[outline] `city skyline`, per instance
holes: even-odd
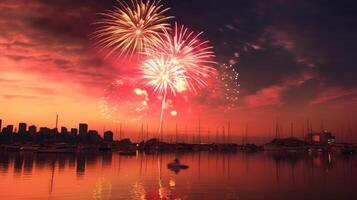
[[[20,122],[16,125],[11,123],[5,125],[2,119],[0,119],[0,133],[6,133],[6,128],[10,127],[11,133],[36,135],[41,132],[41,129],[51,131],[63,135],[85,135],[92,131],[104,139],[106,132],[110,132],[113,136],[113,140],[129,139],[134,142],[146,141],[154,138],[170,142],[182,142],[193,143],[198,141],[212,143],[231,143],[242,144],[248,140],[252,143],[265,143],[275,138],[285,138],[294,137],[302,140],[306,140],[309,133],[322,133],[330,130],[325,128],[325,123],[321,121],[320,127],[315,126],[308,120],[303,124],[294,124],[294,122],[282,125],[278,121],[266,132],[260,136],[252,134],[249,130],[249,124],[246,124],[244,131],[239,131],[232,130],[230,120],[225,124],[218,126],[214,129],[207,128],[201,125],[199,121],[195,127],[179,126],[177,123],[175,129],[163,128],[163,136],[158,130],[158,128],[150,128],[149,124],[145,124],[143,123],[134,129],[126,129],[121,124],[113,130],[104,128],[100,129],[96,129],[90,128],[90,124],[82,122],[78,123],[77,126],[70,127],[57,125],[48,127],[49,126],[38,126],[24,122]],[[338,136],[338,142],[354,142],[357,140],[356,135],[356,127],[351,125],[340,130],[342,132],[334,132],[332,133]],[[56,121],[58,124],[58,115]]]

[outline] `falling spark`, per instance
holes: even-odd
[[[181,85],[186,87],[181,89],[191,90],[195,92],[199,89],[203,88],[207,86],[206,79],[210,78],[215,73],[215,69],[213,67],[216,63],[212,60],[215,56],[211,46],[210,46],[208,41],[201,41],[199,37],[201,36],[202,32],[197,34],[189,30],[185,27],[176,25],[172,31],[164,30],[164,34],[160,36],[160,41],[152,45],[146,50],[146,54],[150,56],[154,55],[159,57],[163,57],[168,60],[171,64],[179,66],[185,70],[185,77],[187,85]]]
[[[173,64],[170,60],[166,59],[163,57],[154,57],[145,61],[141,67],[142,71],[142,76],[147,86],[153,88],[153,91],[162,95],[162,101],[160,119],[160,123],[159,132],[161,132],[163,121],[164,110],[167,96],[169,92],[176,95],[177,91],[181,90],[182,84],[186,84],[187,80],[185,74],[185,69],[180,65]]]
[[[218,72],[216,78],[218,89],[224,94],[224,98],[225,106],[226,104],[228,110],[233,108],[237,105],[240,91],[239,90],[240,86],[239,79],[239,74],[237,69],[235,69],[234,65],[228,65],[224,64],[217,69]]]
[[[176,115],[177,117],[177,111],[174,110],[170,112],[171,116],[175,117]]]
[[[171,17],[164,16],[164,12],[168,12],[169,8],[165,8],[160,4],[160,0],[152,0],[154,1],[147,0],[145,4],[142,0],[131,0],[130,3],[123,1],[118,1],[120,7],[115,7],[114,11],[108,11],[101,14],[105,18],[95,23],[99,25],[92,38],[96,40],[96,45],[102,50],[106,49],[109,50],[108,56],[115,52],[119,52],[119,56],[126,55],[132,56],[133,54],[143,52],[145,46],[148,46],[156,44],[160,42],[160,35],[170,26],[167,22]]]

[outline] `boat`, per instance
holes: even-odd
[[[179,160],[179,159],[176,158],[175,160],[167,165],[168,169],[171,169],[169,170],[176,172],[174,173],[178,173],[180,170],[184,170],[189,168],[189,166],[187,165],[181,164]]]
[[[36,151],[40,148],[37,146],[22,146],[21,148],[20,146],[20,151]]]
[[[64,145],[60,145],[60,144],[58,145],[48,146],[40,147],[37,152],[40,153],[72,153],[76,151],[76,148],[74,146]]]
[[[119,151],[119,153],[118,151],[119,155],[128,156],[136,156],[137,152],[136,151],[132,151],[128,150],[130,151]]]

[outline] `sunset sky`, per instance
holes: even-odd
[[[281,123],[283,134],[290,135],[290,123],[294,121],[294,132],[301,135],[307,120],[311,121],[314,130],[319,131],[323,120],[324,128],[330,129],[338,134],[346,134],[349,128],[356,131],[357,103],[357,70],[356,66],[357,26],[356,2],[349,5],[324,1],[262,0],[228,0],[218,1],[196,0],[163,0],[162,5],[172,8],[167,13],[175,17],[170,23],[178,22],[197,32],[204,31],[202,37],[210,41],[216,55],[216,62],[233,64],[240,74],[239,81],[241,85],[239,101],[235,108],[228,110],[223,102],[202,92],[191,96],[188,100],[183,96],[172,97],[175,108],[165,110],[165,119],[172,131],[176,122],[181,128],[187,126],[191,130],[196,130],[199,119],[204,130],[209,129],[213,132],[230,122],[233,134],[240,135],[248,124],[249,132],[257,136],[274,136],[276,120]],[[0,5],[0,117],[4,124],[16,124],[23,121],[40,126],[54,127],[56,113],[60,116],[59,126],[76,127],[79,122],[87,122],[91,129],[115,129],[118,124],[104,116],[99,105],[100,100],[111,83],[124,77],[137,64],[124,60],[107,58],[95,48],[89,35],[97,28],[92,24],[102,16],[97,14],[118,5],[114,0],[83,0],[79,1],[67,0],[1,0]],[[152,130],[159,125],[159,108],[156,104],[142,118],[131,121],[127,111],[115,111],[117,121],[121,121],[128,130],[139,130],[141,123],[149,123]],[[177,111],[177,116],[169,115],[172,110]],[[131,98],[129,94],[122,98]]]

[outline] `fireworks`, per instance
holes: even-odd
[[[139,68],[141,72],[139,79],[140,86],[146,85],[158,98],[161,102],[160,126],[159,130],[162,134],[163,119],[165,106],[170,100],[166,100],[169,94],[175,96],[179,93],[186,91],[192,91],[197,95],[198,91],[207,87],[212,80],[217,82],[224,83],[226,100],[233,98],[228,102],[235,102],[236,98],[232,95],[240,92],[234,89],[230,91],[234,85],[234,81],[239,77],[233,77],[234,80],[230,80],[234,70],[228,73],[222,69],[217,75],[216,64],[213,60],[215,56],[212,47],[207,40],[201,40],[202,32],[198,33],[193,32],[184,26],[178,26],[176,23],[172,30],[167,22],[171,18],[164,15],[170,8],[165,8],[160,4],[160,0],[131,0],[129,4],[124,1],[118,1],[119,6],[112,11],[108,11],[102,14],[106,18],[96,23],[99,27],[93,35],[97,45],[103,50],[108,50],[108,56],[116,52],[120,56],[142,55],[140,61],[143,60]],[[129,108],[131,112],[141,111],[147,109],[148,95],[146,91],[138,89],[127,91],[128,95],[124,95],[125,86],[121,84],[117,87],[122,89],[118,93],[112,92],[112,94],[104,96],[101,100],[102,109],[107,113],[113,110],[116,111],[124,108]],[[125,105],[122,107],[113,109],[109,106],[111,99],[117,95],[121,98],[120,102],[115,102],[119,105]],[[178,111],[174,110],[170,112],[171,116],[176,116]],[[132,105],[130,99],[139,99]],[[227,67],[223,69],[229,71]],[[124,116],[128,113],[124,112]]]
[[[183,67],[179,65],[173,63],[169,60],[163,57],[155,57],[155,56],[145,61],[142,67],[143,77],[146,83],[146,85],[153,88],[154,92],[156,92],[163,95],[160,118],[160,123],[159,132],[162,132],[163,116],[166,100],[167,95],[169,91],[175,95],[177,91],[181,89],[182,85],[186,85],[186,80],[185,71]]]
[[[227,107],[228,110],[233,108],[237,105],[239,97],[239,89],[240,85],[239,80],[239,74],[237,70],[235,69],[233,65],[228,65],[224,64],[217,69],[218,73],[216,79],[218,83],[217,85],[219,89],[223,93],[224,97],[224,102]]]
[[[118,1],[120,7],[116,7],[114,11],[108,11],[102,14],[105,18],[95,23],[101,26],[94,32],[93,39],[97,40],[96,45],[104,49],[108,49],[109,51],[108,56],[115,52],[119,52],[119,56],[123,55],[127,55],[131,56],[135,53],[139,53],[143,51],[145,46],[150,46],[160,42],[160,34],[169,27],[167,20],[173,17],[165,17],[163,13],[168,12],[169,8],[164,8],[160,4],[160,0],[152,0],[154,1],[147,0],[145,4],[142,0],[131,0],[131,4],[124,1]]]
[[[143,77],[147,84],[146,85],[153,88],[154,92],[157,92],[163,95],[161,110],[159,131],[162,131],[163,118],[166,99],[168,91],[176,95],[177,92],[182,92],[186,90],[191,90],[197,93],[197,89],[203,88],[207,85],[206,81],[216,70],[211,66],[215,63],[211,60],[214,56],[211,45],[210,47],[207,41],[202,41],[198,38],[202,33],[196,34],[183,26],[178,27],[177,23],[171,33],[164,29],[164,35],[160,36],[160,41],[157,43],[149,46],[144,53],[149,57],[142,66]]]
[[[187,89],[197,92],[197,90],[206,86],[206,79],[210,77],[215,70],[212,66],[216,63],[211,60],[215,57],[211,47],[208,41],[201,41],[199,37],[203,33],[196,34],[193,32],[189,31],[186,27],[175,24],[174,29],[170,32],[164,29],[164,35],[160,36],[160,41],[150,46],[147,50],[146,54],[153,56],[163,57],[169,61],[173,65],[179,66],[185,70],[185,83],[187,83]]]
[[[171,61],[166,59],[162,57],[154,57],[145,61],[142,67],[142,76],[146,83],[146,85],[153,88],[154,92],[158,92],[160,94],[165,94],[169,91],[175,95],[177,91],[179,91],[183,83],[185,86],[186,79],[185,72],[184,68],[179,65],[174,65]]]

